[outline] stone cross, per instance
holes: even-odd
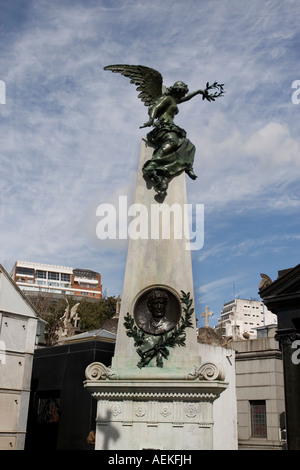
[[[213,312],[209,312],[209,309],[207,305],[205,308],[205,313],[201,313],[201,317],[205,317],[205,327],[209,327],[209,316],[212,316],[213,314]]]
[[[73,319],[74,323],[74,327],[77,328],[78,326],[78,321],[79,323],[80,318],[77,313],[76,311],[74,318]]]

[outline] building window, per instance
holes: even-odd
[[[70,283],[71,279],[71,275],[70,274],[62,273],[61,274],[61,281],[64,282]]]
[[[38,413],[37,417],[39,423],[58,423],[61,412],[60,405],[60,399],[59,392],[53,391],[48,393],[46,392],[43,397],[39,397],[38,408]]]
[[[251,418],[251,436],[257,438],[267,438],[267,431],[266,408],[266,400],[255,400],[250,402]]]
[[[17,269],[17,274],[30,275],[34,275],[34,270],[33,268],[29,268],[23,267],[18,266]]]
[[[59,278],[59,273],[57,272],[50,272],[49,270],[48,275],[48,279],[51,280],[57,280],[58,282]]]
[[[45,279],[46,279],[46,271],[38,270],[36,270],[36,278]]]

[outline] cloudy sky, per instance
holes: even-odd
[[[137,98],[135,87],[125,77],[102,70],[105,65],[119,63],[147,65],[160,71],[168,87],[177,80],[184,80],[192,91],[214,80],[225,83],[226,95],[212,104],[197,98],[181,105],[176,123],[184,128],[197,149],[195,163],[196,181],[187,180],[188,202],[205,206],[205,232],[203,249],[192,251],[196,308],[198,318],[207,304],[214,314],[211,324],[216,324],[224,303],[235,297],[258,299],[259,273],[267,273],[274,281],[279,270],[295,266],[300,263],[300,139],[299,134],[300,108],[297,81],[300,87],[300,2],[294,0],[60,0],[0,0],[1,21],[0,36],[1,59],[0,64],[0,263],[10,272],[16,259],[91,269],[101,272],[104,287],[109,295],[121,294],[126,258],[126,242],[98,240],[96,233],[98,205],[118,200],[119,195],[133,195],[141,141],[146,131],[138,127],[147,120],[147,110]]]

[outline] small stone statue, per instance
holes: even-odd
[[[178,81],[168,88],[164,87],[162,75],[157,71],[146,66],[136,65],[117,64],[104,67],[104,70],[110,70],[130,78],[130,82],[137,86],[138,96],[148,108],[149,120],[140,128],[153,126],[153,130],[147,134],[147,139],[155,148],[152,158],[144,164],[143,171],[144,176],[152,185],[160,197],[165,197],[168,186],[170,180],[185,171],[192,180],[197,178],[193,169],[195,146],[187,139],[185,130],[174,124],[173,120],[178,111],[178,105],[189,100],[198,94],[202,95],[203,100],[213,101],[224,94],[223,85],[215,82],[210,86],[208,82],[204,90],[200,89],[190,93],[186,84],[182,81]],[[214,89],[218,91],[210,93]]]
[[[79,318],[77,314],[77,310],[80,304],[81,303],[76,303],[71,309],[68,299],[65,299],[67,303],[67,306],[62,317],[59,319],[62,321],[63,325],[62,331],[61,331],[59,336],[63,337],[65,336],[67,337],[72,335],[78,328],[78,322]]]
[[[267,275],[263,273],[260,274],[260,275],[262,279],[261,280],[259,286],[259,291],[267,287],[272,283],[272,279]]]

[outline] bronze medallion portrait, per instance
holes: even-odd
[[[181,308],[180,301],[175,294],[166,288],[158,287],[148,289],[141,294],[136,301],[134,307],[134,318],[136,323],[144,332],[155,335],[160,335],[166,333],[176,326],[180,319],[181,315]]]

